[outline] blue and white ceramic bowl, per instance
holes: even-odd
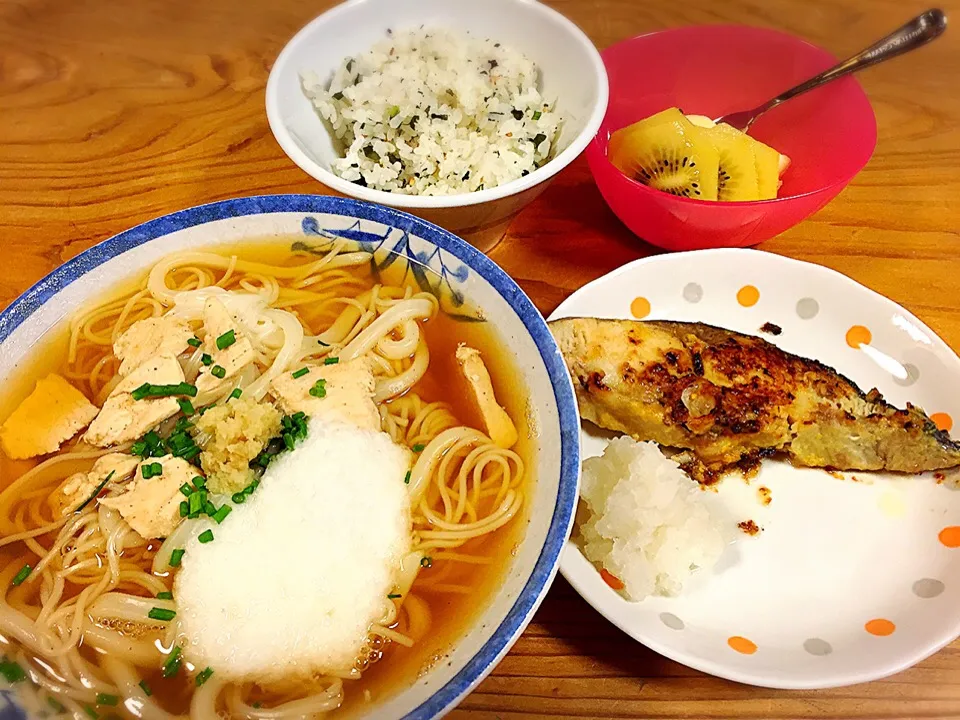
[[[26,359],[43,336],[68,318],[75,309],[124,279],[138,274],[162,257],[182,249],[212,248],[249,239],[277,238],[277,242],[290,242],[295,235],[312,244],[339,237],[351,238],[373,252],[378,263],[393,255],[392,263],[407,263],[420,284],[435,293],[448,312],[470,312],[469,307],[480,308],[483,320],[494,325],[507,351],[512,354],[528,390],[530,425],[538,430],[538,451],[532,471],[536,479],[528,526],[501,586],[469,630],[434,667],[413,685],[370,710],[377,717],[431,718],[448,712],[495,667],[528,623],[556,574],[559,555],[570,529],[578,492],[579,468],[579,424],[573,391],[559,352],[539,311],[508,275],[480,252],[450,233],[405,213],[355,200],[321,196],[283,195],[234,199],[196,207],[153,220],[108,239],[58,268],[0,313],[0,379],[7,377]],[[16,713],[0,689],[0,716]],[[423,264],[435,270],[424,274]]]

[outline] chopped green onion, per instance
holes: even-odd
[[[213,541],[214,537],[212,530],[208,529],[199,535],[198,539],[201,544],[205,544]]]
[[[32,572],[32,568],[30,564],[25,564],[18,572],[14,577],[10,585],[14,587],[21,585],[27,578]]]
[[[220,524],[230,513],[232,509],[229,505],[223,504],[212,516],[213,520]]]
[[[196,681],[196,686],[199,687],[201,686],[210,678],[214,671],[209,667],[197,674]]]
[[[390,599],[398,599],[402,597],[402,594],[392,593],[388,594],[387,598]]]
[[[0,674],[8,683],[13,684],[23,681],[27,679],[27,674],[17,662],[8,660],[4,657],[0,664]]]
[[[163,467],[161,463],[154,462],[156,463],[146,463],[141,465],[141,474],[144,479],[161,476],[163,472]]]
[[[537,133],[532,140],[535,145],[539,145],[541,143],[546,140],[546,135],[541,133]]]
[[[173,596],[172,592],[165,591],[157,594],[157,599],[172,600]]]
[[[535,121],[539,120],[542,114],[540,111],[534,111],[532,115],[532,119]]]
[[[219,365],[215,365],[210,369],[210,374],[219,379],[223,379],[226,375],[226,369]]]
[[[238,399],[240,398],[242,394],[242,390],[240,388],[236,388],[231,392],[230,397],[232,399]]]
[[[188,338],[187,343],[192,347],[197,348],[201,347],[202,343],[199,338],[193,337],[189,339]]]
[[[95,490],[77,509],[74,514],[80,513],[89,503],[95,499],[111,479],[115,473],[115,471],[111,471],[103,481],[98,486]]]
[[[408,470],[405,475],[404,482],[407,486],[410,482],[411,476],[411,471]]]
[[[425,448],[425,444],[419,444],[419,443],[412,446],[412,451],[418,453],[422,452]]]
[[[253,707],[256,709],[258,709],[262,707],[262,705],[259,701],[252,703],[252,707]]]
[[[152,695],[152,691],[145,679],[139,682],[139,686],[144,693],[148,697]]]
[[[394,105],[388,109],[387,114],[388,118],[392,118],[396,116],[400,111],[400,106]]]
[[[303,376],[309,373],[309,367],[304,367],[292,373],[292,378],[298,379]]]
[[[203,365],[208,366],[212,365],[213,361],[212,357],[209,354],[205,353],[201,356],[201,361]]]
[[[180,409],[186,416],[190,416],[195,414],[195,410],[191,402],[184,398],[178,398],[178,404]]]
[[[88,716],[94,720],[97,720],[99,717],[99,715],[94,708],[88,705],[84,705],[84,710]]]
[[[151,387],[151,383],[143,383],[142,385],[133,390],[131,394],[134,400],[138,401],[144,399],[148,396]]]
[[[184,496],[188,498],[194,493],[194,488],[188,483],[184,483],[179,489],[180,493],[184,495]]]
[[[329,357],[324,359],[324,365],[331,365],[338,364],[339,362],[339,357]]]
[[[319,379],[313,386],[309,391],[310,395],[317,398],[322,398],[326,396],[325,379]]]
[[[163,445],[163,439],[154,431],[150,431],[139,441],[133,444],[131,449],[131,453],[145,459],[149,457],[161,457],[166,454]]]
[[[203,477],[198,475],[192,479],[193,485],[198,489],[204,489],[206,485],[206,479]]]
[[[231,329],[217,338],[216,341],[216,345],[219,350],[223,350],[235,344],[236,340],[234,330]]]
[[[181,563],[185,550],[183,549],[176,549],[172,551],[171,556],[169,561],[169,565],[173,567],[179,567]]]
[[[233,502],[237,504],[241,504],[245,502],[246,496],[243,491],[239,491],[241,492],[234,493],[231,498]]]
[[[428,568],[428,569],[432,567],[432,560],[429,556],[425,556],[421,558],[420,564],[422,568]]]
[[[199,492],[194,492],[189,496],[188,505],[189,514],[197,513],[201,511],[204,503],[202,501]]]
[[[163,608],[155,607],[148,612],[148,616],[150,619],[162,621],[166,622],[172,620],[176,615],[175,611]]]
[[[179,517],[186,517],[190,514],[188,501],[182,501],[179,505]]]
[[[176,645],[171,652],[162,669],[163,678],[169,678],[175,675],[178,671],[182,663],[181,652],[182,652],[180,647]]]
[[[134,390],[131,394],[134,400],[141,400],[149,398],[156,398],[187,395],[185,396],[195,397],[198,392],[196,386],[183,382],[175,384],[157,385],[145,383]]]
[[[115,706],[118,704],[119,700],[118,696],[104,693],[98,693],[96,697],[96,701],[97,705],[104,706]]]
[[[285,445],[288,450],[293,450],[295,446],[293,436],[289,433],[285,433],[281,436]]]

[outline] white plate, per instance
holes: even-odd
[[[716,500],[733,521],[753,519],[764,531],[753,538],[739,532],[711,574],[697,578],[683,596],[630,603],[608,587],[572,541],[568,541],[561,559],[562,574],[592,606],[635,639],[669,658],[711,674],[754,685],[783,688],[822,688],[865,682],[899,672],[923,659],[960,636],[960,548],[960,493],[931,474],[916,478],[849,472],[841,479],[823,471],[793,468],[789,463],[768,460],[750,485],[733,475],[721,483]],[[713,250],[651,257],[629,264],[577,291],[550,318],[577,316],[699,321],[761,336],[787,351],[824,361],[866,389],[877,387],[890,402],[902,407],[908,400],[924,408],[944,428],[960,415],[960,360],[940,338],[903,308],[842,275],[822,267],[752,250]],[[582,457],[601,454],[606,440],[596,428],[583,427]],[[772,503],[763,507],[756,492],[761,485],[772,490]],[[769,321],[783,328],[777,338],[758,332]]]

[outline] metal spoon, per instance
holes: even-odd
[[[725,123],[747,132],[754,121],[766,112],[795,97],[824,84],[923,46],[943,33],[946,27],[947,21],[945,14],[939,9],[930,9],[868,48],[833,67],[786,91],[754,109],[730,113],[714,120],[718,123]]]

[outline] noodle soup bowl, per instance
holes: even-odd
[[[505,559],[501,574],[486,595],[480,597],[474,616],[433,653],[429,666],[418,667],[367,703],[350,702],[349,684],[345,692],[354,712],[380,718],[430,718],[445,714],[489,673],[527,625],[555,576],[559,555],[572,523],[579,483],[579,425],[572,385],[545,321],[525,294],[502,270],[474,247],[436,226],[393,209],[344,198],[301,195],[278,195],[228,200],[173,213],[118,234],[67,262],[27,291],[0,314],[0,376],[6,385],[26,388],[20,396],[0,399],[0,417],[6,417],[31,386],[24,382],[24,367],[38,367],[39,359],[77,309],[103,299],[109,289],[143,275],[160,260],[179,251],[225,250],[246,242],[276,244],[296,251],[323,253],[332,246],[369,253],[372,269],[383,277],[402,277],[435,297],[452,322],[487,323],[516,372],[517,387],[522,388],[529,469],[533,481],[527,483],[525,516]],[[40,709],[28,706],[30,680],[0,691],[0,714],[5,700],[12,717],[34,717]]]

